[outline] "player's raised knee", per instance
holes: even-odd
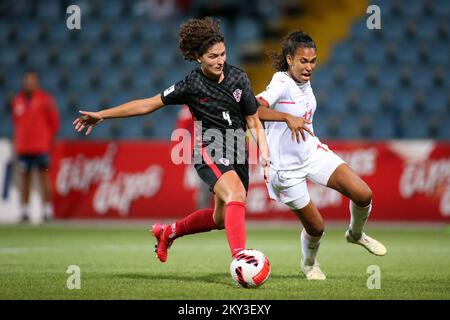
[[[308,234],[314,237],[321,237],[323,235],[324,231],[324,226],[323,224],[321,225],[315,225],[310,228],[310,230],[307,230]]]
[[[356,195],[352,200],[357,206],[361,207],[365,207],[369,205],[371,203],[372,199],[372,191],[369,187],[365,187],[358,191]]]
[[[242,190],[237,190],[235,191],[231,194],[230,195],[226,202],[227,204],[231,202],[240,202],[244,204],[245,206],[246,202],[246,193],[244,189]]]

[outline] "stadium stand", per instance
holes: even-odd
[[[25,69],[31,66],[41,72],[42,86],[56,96],[63,123],[59,137],[70,139],[83,138],[74,133],[70,125],[78,110],[109,106],[137,98],[147,97],[169,86],[194,66],[183,61],[177,51],[177,29],[182,22],[191,17],[214,13],[221,19],[228,46],[228,61],[233,64],[261,72],[268,65],[246,65],[243,47],[268,41],[279,43],[283,35],[294,26],[302,28],[296,20],[308,11],[308,3],[304,1],[284,1],[274,10],[268,10],[268,1],[253,1],[245,8],[240,8],[238,0],[218,1],[222,6],[211,6],[209,1],[200,1],[174,9],[169,20],[160,21],[146,14],[128,1],[38,1],[8,1],[0,4],[0,136],[12,137],[8,103],[11,98],[20,88],[20,80]],[[367,30],[366,16],[360,5],[349,12],[347,19],[351,23],[344,38],[338,35],[332,41],[316,39],[320,50],[327,51],[312,80],[319,104],[315,119],[317,134],[324,138],[375,139],[398,138],[421,138],[450,139],[450,125],[450,2],[443,0],[421,0],[407,3],[393,0],[374,0],[363,4],[376,4],[381,8],[382,30]],[[96,130],[95,139],[168,139],[175,124],[177,109],[170,106],[159,111],[147,119],[127,119],[123,122],[104,125]],[[65,25],[66,9],[69,4],[79,4],[82,10],[82,29],[69,31]],[[266,84],[270,79],[263,73],[248,72]],[[284,21],[292,22],[278,33],[269,26],[282,26]],[[258,84],[255,92],[261,89]],[[327,50],[329,43],[334,44]]]

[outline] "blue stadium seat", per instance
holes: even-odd
[[[39,26],[36,22],[24,21],[23,22],[23,23],[18,24],[19,28],[18,27],[17,42],[35,43],[39,41],[39,34],[40,30]]]
[[[133,25],[133,20],[122,19],[121,20],[113,24],[112,25],[111,36],[117,41],[129,41],[130,39],[131,34]]]
[[[101,84],[101,88],[108,91],[112,92],[116,94],[122,90],[121,87],[121,70],[120,70],[116,68],[108,68],[108,70],[105,70],[102,75]]]
[[[101,67],[105,67],[109,66],[111,57],[111,55],[113,48],[111,45],[100,42],[100,43],[97,44],[91,47],[92,51],[91,52],[90,63],[94,66]]]
[[[346,80],[346,86],[348,87],[352,87],[356,88],[361,87],[363,86],[366,80],[366,77],[365,70],[361,68],[356,68],[352,66],[352,67],[349,68],[350,70]]]
[[[101,32],[102,30],[103,24],[100,20],[86,19],[87,21],[82,21],[82,26],[80,30],[76,30],[81,42],[85,42],[87,41],[93,43],[97,43],[100,39]]]
[[[9,117],[2,117],[2,118],[0,121],[0,137],[10,138],[10,140],[13,136],[13,128],[12,119]]]
[[[439,129],[438,135],[437,137],[438,139],[447,140],[447,141],[450,140],[450,117],[446,117],[448,118],[445,118]]]
[[[58,82],[59,72],[56,68],[52,68],[48,67],[46,68],[40,72],[40,81],[41,85],[45,90],[54,91],[58,90]]]
[[[0,65],[15,65],[17,60],[17,54],[16,56],[17,48],[13,46],[8,46],[6,47],[2,47],[2,50],[0,50]]]
[[[351,30],[350,32],[352,37],[355,39],[364,41],[365,39],[369,37],[370,33],[366,25],[366,19],[361,18],[361,19],[356,20],[351,26]]]
[[[405,138],[414,139],[423,139],[427,138],[427,131],[426,122],[422,117],[418,116],[407,116],[407,120],[404,127],[404,134]]]
[[[431,18],[427,18],[425,19],[421,19],[419,26],[417,29],[417,33],[419,38],[424,40],[428,40],[428,41],[434,38],[436,34],[436,25],[435,21]]]
[[[39,1],[38,11],[37,15],[39,19],[57,20],[58,18],[64,16],[62,15],[66,13],[66,8],[62,8],[62,2],[56,1],[45,0],[43,1]]]
[[[395,130],[394,125],[393,118],[391,115],[374,112],[372,115],[374,121],[372,137],[374,139],[393,139],[391,138],[395,136]]]
[[[128,44],[130,45],[126,45],[126,51],[122,58],[123,63],[128,66],[132,67],[141,65],[141,57],[142,53],[141,48],[139,45]]]
[[[431,113],[435,113],[442,116],[443,118],[447,117],[448,119],[449,115],[447,111],[446,113],[446,107],[448,96],[447,96],[449,92],[447,91],[432,89],[430,87],[430,89],[426,91],[427,96],[430,98],[426,100],[426,109]]]
[[[48,52],[48,47],[41,45],[37,45],[32,47],[31,51],[28,56],[28,64],[34,68],[45,69],[48,67],[48,59],[49,61]]]
[[[90,82],[89,84],[90,79],[91,71],[88,67],[75,66],[67,70],[67,72],[69,76],[70,88],[81,93],[90,88]]]
[[[347,64],[351,63],[352,59],[352,55],[351,48],[348,43],[345,42],[337,44],[333,49],[332,52],[332,61],[335,63],[342,63]]]
[[[429,43],[431,48],[432,48],[432,52],[430,56],[430,62],[433,64],[450,64],[450,47],[449,43],[437,42],[434,41]]]
[[[256,41],[260,39],[261,37],[261,33],[260,26],[255,20],[247,18],[242,18],[244,19],[238,19],[236,23],[236,29],[234,37],[235,41],[239,43],[243,43],[247,42]]]
[[[114,1],[107,1],[107,3],[102,3],[101,10],[99,11],[102,18],[111,19],[117,19],[121,16],[122,10],[122,1],[116,1],[118,0]]]
[[[142,33],[142,37],[144,42],[148,42],[153,45],[161,40],[163,32],[163,30],[161,24],[154,22],[153,22],[148,19],[143,19],[145,20],[140,20],[139,22],[141,26]]]
[[[342,90],[337,90],[332,87],[334,86],[331,86],[329,91],[328,92],[329,102],[327,108],[330,112],[343,112],[346,108],[346,100],[347,98],[345,92]]]
[[[365,43],[366,49],[365,62],[368,64],[380,64],[384,62],[385,58],[384,52],[385,48],[382,44],[371,42]]]
[[[100,105],[99,107],[99,95],[97,91],[89,90],[88,90],[81,92],[77,92],[77,98],[80,110],[95,110],[101,107]]]
[[[403,27],[403,23],[402,20],[396,19],[392,19],[390,20],[384,21],[384,25],[382,27],[381,31],[383,35],[384,39],[386,39],[386,41],[398,41],[402,39],[404,35]]]
[[[59,57],[59,62],[61,65],[73,67],[73,66],[77,66],[80,60],[80,56],[81,50],[80,46],[72,44],[66,44],[61,47],[61,51]]]
[[[63,43],[66,41],[68,41],[71,35],[71,34],[75,34],[81,32],[81,30],[70,30],[65,27],[60,27],[56,28],[51,26],[53,25],[49,23],[48,32],[48,38],[50,42]],[[81,26],[84,27],[84,25]]]
[[[2,49],[8,42],[8,35],[11,23],[11,22],[5,19],[6,20],[0,20],[0,44],[2,45]]]
[[[416,17],[420,16],[422,14],[423,2],[421,1],[412,1],[407,4],[408,5],[403,5],[402,8],[404,15]]]

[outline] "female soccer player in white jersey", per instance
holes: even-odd
[[[301,267],[307,278],[313,280],[322,280],[326,279],[317,262],[316,257],[324,230],[324,224],[321,215],[308,194],[306,179],[334,189],[350,199],[350,225],[344,236],[348,242],[361,245],[374,255],[386,255],[386,248],[380,243],[362,232],[372,208],[372,191],[367,185],[349,166],[314,135],[313,118],[316,107],[316,100],[309,80],[316,65],[316,46],[311,37],[300,31],[292,32],[284,41],[281,53],[273,56],[274,65],[277,70],[266,90],[257,96],[260,104],[258,111],[260,119],[265,121],[266,131],[271,158],[270,181],[266,184],[271,198],[287,205],[296,215],[305,227],[301,233],[302,254]]]

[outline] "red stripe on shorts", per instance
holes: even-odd
[[[217,178],[220,178],[222,174],[221,172],[216,165],[211,159],[207,153],[205,149],[206,148],[202,148],[201,150],[203,158],[205,159],[206,163],[211,169],[213,171]]]

